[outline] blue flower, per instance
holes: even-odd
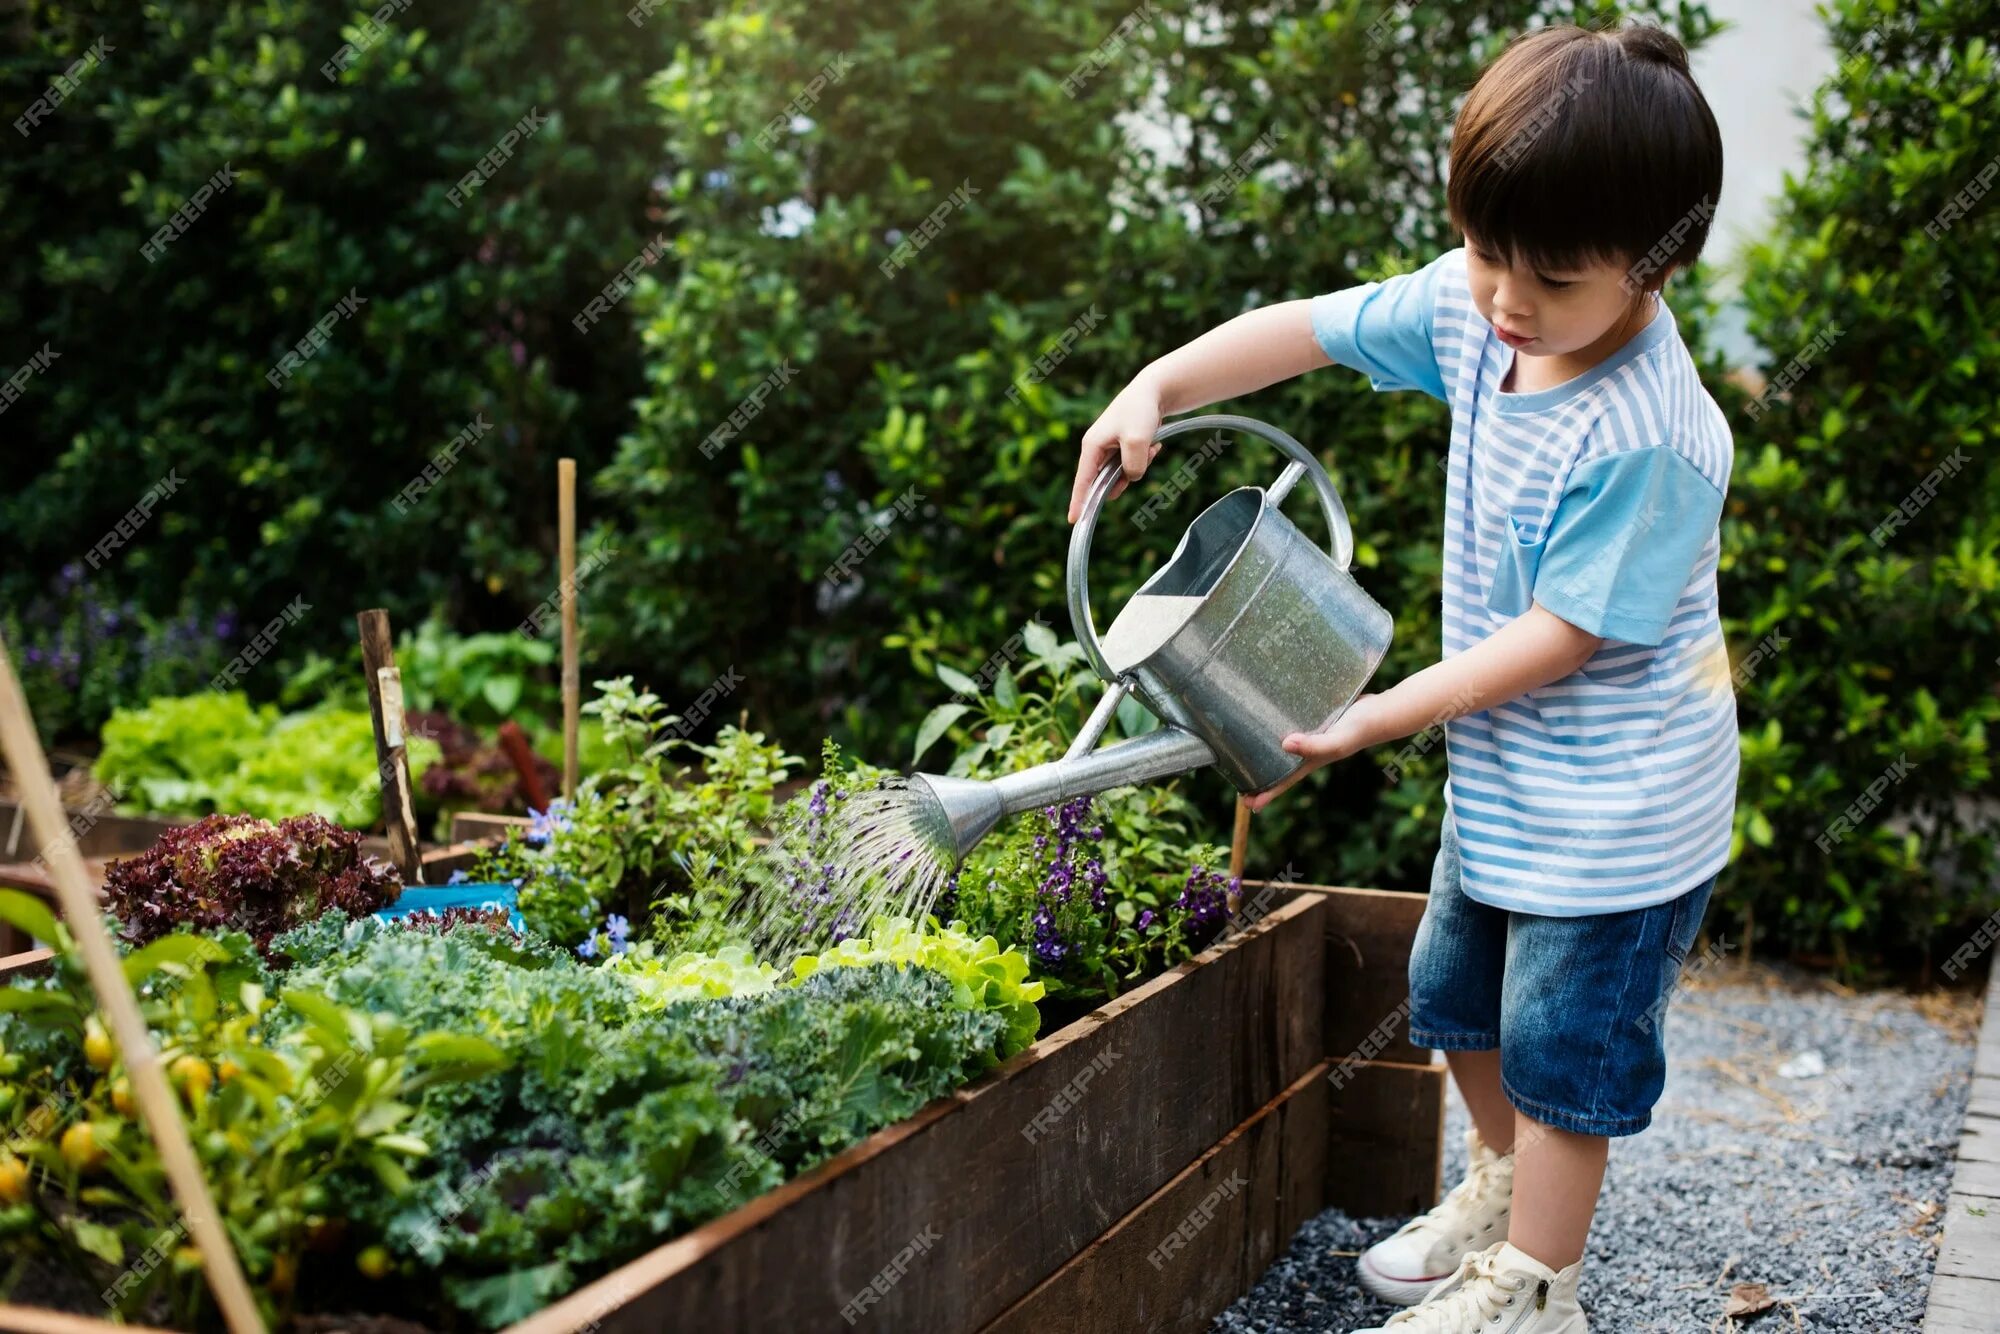
[[[595,942],[595,932],[576,947],[576,952],[582,957],[588,959],[597,957],[597,948]]]
[[[452,871],[446,883],[449,886],[455,886],[471,882],[471,878],[468,872],[462,868]]]
[[[550,801],[548,808],[542,812],[529,808],[530,826],[523,838],[530,846],[539,847],[546,846],[556,834],[569,831],[573,826],[570,804],[562,799],[558,798]]]

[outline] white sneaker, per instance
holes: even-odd
[[[1588,1334],[1588,1322],[1577,1300],[1581,1260],[1558,1272],[1504,1241],[1482,1251],[1464,1256],[1456,1272],[1437,1285],[1420,1305],[1393,1315],[1384,1326],[1354,1331],[1354,1334]]]
[[[1515,1159],[1512,1153],[1499,1155],[1481,1141],[1476,1128],[1466,1130],[1469,1166],[1466,1177],[1434,1208],[1404,1225],[1399,1231],[1365,1251],[1357,1261],[1359,1283],[1378,1299],[1405,1306],[1421,1302],[1430,1290],[1453,1273],[1464,1256],[1506,1239]]]

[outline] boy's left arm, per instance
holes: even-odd
[[[1605,640],[1566,621],[1538,603],[1474,647],[1416,673],[1383,692],[1360,696],[1331,727],[1320,733],[1290,733],[1284,739],[1284,749],[1305,756],[1305,761],[1279,784],[1245,800],[1256,811],[1316,769],[1374,745],[1392,741],[1505,702],[1576,672],[1598,649]]]

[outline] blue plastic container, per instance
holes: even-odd
[[[388,908],[373,915],[386,921],[426,910],[440,913],[451,908],[505,908],[510,924],[517,930],[524,930],[524,922],[517,908],[518,888],[510,882],[468,883],[447,886],[407,886],[396,902]]]

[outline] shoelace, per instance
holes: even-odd
[[[1477,1322],[1496,1321],[1509,1307],[1509,1297],[1523,1292],[1530,1286],[1530,1278],[1500,1269],[1500,1249],[1496,1246],[1488,1251],[1469,1254],[1462,1258],[1457,1278],[1463,1277],[1462,1284],[1441,1298],[1398,1313],[1387,1322],[1388,1326],[1407,1326],[1407,1334],[1455,1334],[1464,1328],[1467,1318]]]
[[[1476,1193],[1482,1193],[1490,1188],[1504,1160],[1495,1156],[1471,1169],[1466,1178],[1452,1188],[1437,1206],[1409,1222],[1400,1231],[1406,1233],[1422,1230],[1441,1231],[1445,1216],[1454,1205]]]

